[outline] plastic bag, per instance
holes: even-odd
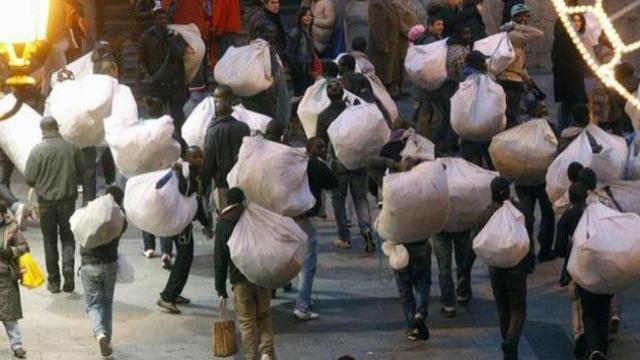
[[[582,287],[593,293],[600,294],[616,294],[634,285],[640,278],[640,217],[636,214],[623,214],[598,203],[594,203],[587,207],[575,231],[573,238],[573,245],[569,259],[567,269],[573,280]]]
[[[73,73],[76,80],[80,79],[88,75],[93,74],[93,63],[91,59],[93,52],[91,51],[63,67],[65,68]],[[57,80],[59,72],[63,70],[61,69],[56,71],[51,74],[50,82],[52,87],[56,86],[58,82]]]
[[[489,62],[489,68],[492,73],[496,75],[500,74],[512,64],[516,57],[515,51],[507,32],[500,32],[502,33],[495,34],[479,40],[474,43],[473,49],[481,52],[485,55],[490,57]]]
[[[110,194],[106,194],[91,201],[84,207],[76,210],[69,220],[71,231],[73,232],[75,240],[80,242],[81,246],[87,249],[94,248],[111,242],[121,234],[125,220],[125,216],[121,209]]]
[[[129,178],[125,189],[124,206],[126,215],[132,224],[144,231],[159,236],[168,237],[176,235],[182,231],[192,222],[197,211],[196,194],[186,197],[180,193],[178,186],[178,180],[173,170],[164,170],[136,176]],[[166,176],[170,177],[168,181],[158,189],[158,182]],[[183,173],[188,175],[188,165],[183,163]]]
[[[254,137],[245,137],[239,152],[237,162],[227,178],[230,187],[239,187],[243,189],[247,199],[269,210],[285,216],[295,217],[304,213],[314,207],[316,201],[310,190],[307,169],[309,157],[304,150],[291,147],[267,140],[260,136]]]
[[[117,265],[116,282],[123,284],[129,284],[135,282],[135,269],[133,265],[124,254],[118,254]]]
[[[219,84],[231,87],[235,95],[243,97],[251,97],[270,88],[273,84],[271,57],[268,42],[261,39],[255,39],[248,46],[237,47],[231,46],[225,53],[215,66],[214,73],[215,79]]]
[[[363,74],[369,81],[371,85],[373,90],[373,94],[376,99],[384,108],[389,116],[391,122],[395,122],[399,116],[399,112],[396,104],[389,94],[386,88],[383,84],[381,80],[374,74]]]
[[[39,124],[42,117],[27,104],[22,104],[20,110],[13,116],[5,120],[0,121],[0,148],[23,175],[26,168],[27,160],[32,149],[42,141],[42,134]],[[17,99],[11,94],[0,98],[0,114],[5,114],[12,108]]]
[[[184,58],[183,57],[185,72],[185,82],[190,83],[197,75],[204,57],[206,49],[206,46],[202,38],[200,31],[196,25],[192,23],[188,24],[172,24],[168,25],[169,30],[172,30],[180,34],[188,45],[185,51]]]
[[[166,115],[156,120],[146,120],[134,126],[122,130],[115,134],[106,136],[115,163],[120,172],[128,178],[137,175],[159,170],[165,169],[179,159],[181,150],[180,145],[173,137],[174,130],[173,119]]]
[[[510,268],[517,265],[522,261],[529,251],[530,243],[529,238],[525,224],[525,216],[509,201],[505,201],[502,207],[496,211],[481,231],[476,236],[473,240],[473,249],[477,256],[487,264],[494,267],[503,268]]]
[[[327,132],[335,151],[335,155],[344,165],[347,169],[352,170],[358,169],[364,167],[368,158],[378,154],[389,138],[390,131],[384,119],[382,114],[375,104],[365,103],[361,105],[347,107],[329,127]]]
[[[39,266],[29,251],[19,257],[18,262],[18,266],[20,270],[21,278],[20,284],[25,287],[29,289],[33,289],[37,288],[43,284],[45,280],[44,274]]]
[[[209,126],[215,117],[215,102],[213,96],[208,96],[203,99],[194,109],[184,123],[182,127],[182,136],[186,143],[191,146],[197,146],[204,150],[206,132]]]
[[[635,106],[631,101],[627,101],[625,107],[625,111],[631,120],[633,127],[636,132],[640,132],[640,107]],[[640,86],[634,94],[636,99],[640,100]]]
[[[469,230],[477,223],[477,219],[481,214],[492,202],[491,197],[490,183],[494,178],[498,176],[497,172],[490,171],[482,168],[461,158],[443,158],[436,160],[445,166],[447,183],[450,201],[449,219],[443,231],[452,232],[460,232]]]
[[[416,133],[412,130],[409,131],[413,132],[409,136],[406,143],[404,148],[400,154],[402,158],[409,158],[418,159],[426,161],[430,161],[435,159],[435,145],[430,141],[426,138]]]
[[[447,42],[447,38],[427,45],[413,45],[409,46],[405,60],[404,65],[408,75],[411,81],[418,86],[427,90],[433,91],[441,87],[446,80],[447,75],[446,62],[448,49]]]
[[[449,218],[450,207],[449,192],[447,184],[447,175],[441,163],[434,162],[423,162],[407,172],[389,174],[383,178],[383,204],[382,209],[375,223],[376,229],[382,238],[398,243],[423,241],[443,230]]]
[[[556,157],[558,141],[551,127],[545,119],[534,119],[496,135],[492,139],[489,151],[493,164],[501,175],[512,180],[519,185],[539,185],[544,183],[548,167]]]
[[[453,129],[461,138],[476,141],[489,141],[492,137],[505,129],[507,120],[505,115],[506,107],[506,96],[503,88],[492,79],[489,75],[477,73],[468,77],[464,82],[460,83],[458,90],[451,99],[451,125]]]
[[[595,125],[588,125],[585,131],[580,135],[552,162],[548,169],[546,176],[546,188],[550,201],[554,202],[560,198],[569,188],[570,182],[567,176],[567,169],[570,163],[575,161],[581,163],[583,166],[592,168],[596,174],[599,182],[604,183],[622,179],[626,163],[627,153],[627,145],[623,138],[609,134]],[[600,148],[598,153],[594,153],[594,146]],[[590,135],[595,143],[592,147],[589,137]]]
[[[297,275],[301,268],[307,248],[307,235],[291,218],[282,216],[263,208],[256,204],[250,202],[236,225],[228,242],[229,251],[232,262],[247,279],[256,285],[272,289],[276,289],[288,283]]]
[[[136,101],[131,90],[128,86],[120,84],[115,89],[111,107],[111,112],[109,116],[104,119],[105,137],[114,136],[119,136],[120,131],[124,130],[137,124],[139,120],[138,110]]]
[[[57,120],[61,135],[81,148],[101,145],[104,140],[104,130],[103,119],[111,113],[112,100],[117,83],[117,79],[104,75],[95,75],[91,74],[77,80],[67,80],[53,88],[48,100],[52,116]]]
[[[272,118],[266,115],[252,111],[247,109],[241,104],[236,106],[235,105],[232,115],[235,118],[239,121],[247,124],[252,132],[256,133],[257,132],[264,134],[266,131],[268,125]]]

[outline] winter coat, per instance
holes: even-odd
[[[312,40],[309,36],[309,34],[300,27],[296,27],[289,32],[285,54],[286,59],[289,64],[296,64],[305,66],[308,71],[309,68],[314,59],[314,48]]]
[[[180,34],[170,35],[168,31],[163,32],[154,26],[146,30],[142,36],[138,48],[138,61],[140,70],[148,75],[157,77],[154,86],[160,86],[164,88],[172,88],[185,86],[185,73],[183,57],[186,50],[187,44]],[[169,53],[164,71],[160,71],[167,57]]]
[[[498,79],[503,81],[522,82],[526,81],[529,77],[526,70],[526,61],[525,46],[530,42],[541,38],[545,35],[542,31],[530,26],[524,25],[516,24],[514,29],[509,33],[509,37],[512,43],[516,57],[514,61],[500,74],[498,75]]]
[[[400,14],[396,13],[389,3],[389,0],[370,0],[368,9],[369,17],[369,48],[370,58],[375,67],[377,74],[385,86],[389,84],[398,83],[402,82],[403,72],[403,60],[402,55],[405,50],[402,49],[402,33],[401,24],[402,20]]]
[[[311,7],[312,14],[314,15],[314,19],[312,33],[316,50],[320,53],[324,52],[331,42],[334,26],[336,22],[336,5],[335,0],[320,0],[312,2]]]
[[[8,261],[0,258],[0,321],[14,321],[22,318],[22,312],[19,287],[18,282],[20,278],[20,274],[18,264],[18,258],[29,251],[29,247],[25,237],[19,229],[12,215],[4,214],[4,224],[0,226],[0,247],[11,249],[14,255],[12,260]]]
[[[271,45],[277,51],[280,56],[284,55],[287,43],[287,34],[281,20],[279,14],[273,13],[265,8],[250,8],[245,15],[245,23],[248,31],[251,38],[255,38],[257,36],[256,32],[258,25],[263,22],[271,23],[276,28],[276,35],[274,41]]]
[[[447,0],[435,0],[437,1],[432,1],[427,9],[427,13],[429,17],[434,17],[442,18],[444,23],[444,29],[442,35],[443,38],[448,37],[452,34],[455,26],[459,23],[465,23],[475,17],[478,13],[476,7],[465,8],[460,11],[457,9],[450,6]]]
[[[554,39],[551,53],[551,57],[553,66],[555,101],[560,103],[577,104],[587,102],[587,97],[584,78],[585,74],[585,65],[581,55],[573,44],[571,39],[559,19],[555,22],[554,31]]]
[[[205,137],[204,154],[203,175],[204,183],[203,187],[207,188],[213,178],[216,188],[228,189],[227,176],[237,161],[239,150],[242,144],[244,136],[250,136],[250,130],[248,126],[232,117],[232,115],[221,119],[214,119],[207,130]]]

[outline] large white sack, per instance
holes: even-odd
[[[477,40],[474,44],[473,49],[481,52],[485,55],[490,57],[489,62],[489,68],[492,73],[496,75],[500,74],[512,64],[516,57],[515,51],[507,32],[500,32],[500,33],[489,36],[483,39]]]
[[[627,167],[626,171],[625,178],[629,180],[640,180],[640,136],[636,136],[632,142],[629,147],[629,152],[627,162]]]
[[[103,119],[110,114],[113,96],[118,81],[110,76],[90,74],[78,80],[67,80],[53,88],[48,100],[52,116],[57,120],[62,136],[82,148],[102,145],[104,138],[104,128]]]
[[[191,223],[197,211],[197,202],[195,193],[189,197],[183,196],[179,190],[177,177],[172,170],[168,169],[140,175],[129,178],[125,189],[124,206],[127,217],[133,225],[146,232],[159,236],[167,237],[177,235]],[[171,172],[171,178],[161,188],[156,189],[158,181]],[[188,175],[188,165],[183,163],[183,173]]]
[[[570,163],[575,161],[581,163],[583,166],[592,168],[596,174],[599,182],[604,183],[622,179],[626,163],[627,153],[627,145],[623,138],[609,134],[595,125],[588,125],[584,131],[552,162],[548,169],[546,176],[546,190],[552,203],[560,198],[568,189],[570,184],[567,174],[567,169]],[[600,153],[594,154],[588,138],[587,132],[592,136],[596,143],[602,147]]]
[[[383,178],[383,204],[382,209],[375,223],[376,229],[382,238],[398,243],[403,243],[419,241],[423,241],[443,230],[449,218],[450,206],[449,193],[447,183],[447,174],[440,162],[423,162],[407,172],[389,174]]]
[[[182,130],[181,134],[186,143],[191,146],[197,146],[204,150],[205,137],[208,127],[215,117],[215,102],[213,96],[208,96],[203,99],[194,109],[184,123],[181,130]]]
[[[87,75],[93,74],[93,63],[91,59],[93,52],[90,52],[68,64],[63,68],[65,68],[73,73],[76,80],[84,77]],[[51,87],[55,87],[57,84],[57,78],[59,73],[62,69],[52,72],[50,81]]]
[[[231,261],[248,280],[256,285],[272,289],[276,289],[290,282],[298,273],[301,268],[306,250],[308,236],[291,218],[282,216],[263,208],[256,204],[249,203],[237,223],[227,244],[230,252]]]
[[[594,203],[587,207],[574,233],[571,254],[569,258],[567,269],[573,280],[579,285],[592,293],[601,294],[616,294],[634,285],[640,278],[640,216],[631,213],[623,214],[598,203]]]
[[[493,179],[498,176],[497,172],[487,170],[480,167],[461,158],[442,158],[437,161],[444,165],[446,169],[446,176],[450,202],[449,219],[444,229],[447,232],[460,232],[469,230],[477,223],[477,219],[482,213],[492,202],[490,184]]]
[[[640,107],[634,105],[631,101],[627,101],[625,107],[625,111],[630,118],[634,129],[636,132],[640,132]],[[640,85],[634,95],[637,100],[640,101]]]
[[[238,47],[231,46],[225,53],[215,66],[214,75],[216,80],[219,84],[229,86],[237,96],[248,97],[255,95],[270,88],[273,84],[273,80],[271,69],[271,57],[268,42],[261,39],[257,39],[252,41],[249,45]]]
[[[391,122],[395,122],[399,116],[399,112],[397,106],[395,102],[389,94],[386,88],[380,79],[374,74],[363,74],[369,81],[372,87],[374,96],[382,105],[388,114]]]
[[[442,86],[446,80],[447,72],[446,65],[447,51],[448,53],[447,38],[433,43],[425,45],[410,45],[408,49],[404,64],[407,73],[411,81],[418,86],[427,90],[435,90]]]
[[[481,231],[476,236],[473,241],[473,249],[476,255],[487,264],[494,267],[503,268],[509,268],[515,266],[522,261],[529,251],[530,244],[529,238],[525,224],[525,216],[509,201],[505,201],[502,207],[496,211]]]
[[[229,187],[241,187],[249,200],[269,210],[285,216],[295,217],[304,213],[313,207],[316,201],[310,190],[307,169],[309,157],[303,149],[298,149],[264,139],[261,135],[252,137],[245,137],[239,151],[238,159],[234,167],[227,177]]]
[[[408,137],[405,146],[400,154],[402,158],[407,158],[418,159],[426,161],[430,161],[435,159],[435,145],[431,141],[424,137],[418,134],[411,128],[411,133]]]
[[[39,124],[42,117],[36,111],[26,104],[22,104],[20,110],[13,116],[5,120],[0,121],[0,148],[23,175],[26,168],[27,160],[31,151],[42,139],[42,134]],[[17,100],[11,93],[0,98],[0,114],[4,114],[12,109]]]
[[[232,116],[241,122],[245,123],[249,127],[252,132],[257,132],[265,134],[268,125],[272,118],[266,115],[246,109],[241,103],[233,108],[234,110]]]
[[[534,119],[495,135],[492,139],[489,151],[493,163],[496,169],[503,176],[512,180],[518,185],[538,185],[544,183],[548,167],[553,161],[557,152],[558,141],[552,128],[545,119]]]
[[[640,181],[614,181],[604,186],[600,186],[594,191],[590,191],[587,198],[587,204],[597,202],[617,211],[634,213],[640,215]],[[567,191],[560,199],[553,203],[554,212],[560,217],[570,206],[569,196]]]
[[[190,83],[194,79],[198,72],[205,55],[206,47],[201,35],[200,31],[196,25],[192,23],[188,24],[172,24],[168,25],[168,28],[180,34],[188,45],[183,58],[184,63],[186,83]]]
[[[84,247],[88,249],[94,248],[109,243],[120,235],[124,226],[125,216],[121,209],[115,201],[112,195],[106,194],[91,201],[84,207],[76,210],[69,220],[70,226],[76,240]]]
[[[104,119],[105,138],[116,135],[122,130],[131,127],[137,124],[139,119],[137,103],[130,88],[127,86],[119,83],[115,88],[111,106],[111,112],[109,116]]]
[[[489,141],[492,137],[505,129],[507,120],[505,115],[506,107],[506,96],[502,87],[492,79],[489,75],[477,73],[468,77],[464,82],[460,83],[459,88],[451,99],[451,125],[453,129],[461,138],[470,140],[481,141]]]
[[[334,148],[336,156],[344,165],[347,169],[354,170],[364,167],[366,162],[369,157],[377,155],[389,138],[390,132],[381,112],[375,104],[367,103],[355,106],[348,106],[337,119],[332,122],[327,131],[329,137]]]
[[[167,168],[179,159],[181,150],[180,144],[173,138],[174,130],[173,119],[166,115],[158,119],[146,120],[134,126],[120,130],[116,133],[107,135],[107,142],[111,150],[116,166],[123,175],[128,178],[133,176]]]

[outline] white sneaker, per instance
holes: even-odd
[[[294,316],[297,320],[302,321],[307,321],[314,320],[319,318],[319,314],[310,311],[304,312],[297,309],[295,309],[293,313]]]
[[[150,249],[143,252],[144,256],[149,259],[153,258],[155,255],[155,251],[152,249]]]
[[[111,358],[113,354],[113,350],[111,345],[107,338],[104,334],[102,334],[97,337],[97,341],[99,345],[101,354],[104,360],[105,359],[109,359]]]
[[[261,356],[261,360],[271,360],[273,359],[271,355],[267,354],[262,354]]]

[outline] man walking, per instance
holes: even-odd
[[[62,246],[62,272],[65,281],[62,289],[66,292],[73,292],[75,287],[74,278],[74,261],[75,243],[74,236],[70,228],[69,219],[75,210],[75,202],[78,196],[77,187],[81,182],[84,170],[81,151],[78,147],[63,139],[59,132],[58,123],[53,117],[46,117],[39,123],[43,134],[43,140],[32,149],[27,161],[25,173],[25,181],[27,185],[34,188],[37,195],[40,212],[40,220],[44,243],[46,265],[48,276],[48,290],[54,294],[60,292],[60,273],[58,261],[59,257],[57,240],[59,231]]]

